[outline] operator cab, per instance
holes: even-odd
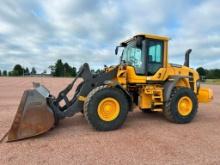
[[[118,49],[119,47],[123,47],[124,48],[121,55],[121,64],[125,64],[128,65],[133,66],[137,75],[153,76],[160,68],[165,67],[167,59],[167,43],[169,39],[168,37],[159,36],[155,35],[149,35],[144,34],[146,35],[138,35],[126,41],[121,43],[120,46],[117,46],[115,51],[116,55],[118,53]]]

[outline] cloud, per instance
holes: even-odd
[[[220,15],[218,7],[220,4],[220,2],[216,0],[211,0],[209,1],[204,1],[191,8],[187,14],[182,18],[181,25],[178,29],[175,37],[171,42],[171,56],[174,61],[177,56],[178,52],[185,50],[188,48],[192,48],[193,50],[191,57],[191,63],[195,67],[199,66],[203,66],[209,68],[217,68],[220,64],[220,51],[219,47],[220,43],[220,30],[219,32],[220,24],[218,20]],[[218,65],[213,65],[213,62],[217,64]]]
[[[105,64],[110,65],[117,64],[119,57],[114,55],[114,47],[121,41],[137,33],[153,33],[167,35],[171,37],[169,54],[171,62],[183,63],[184,53],[187,48],[192,48],[193,50],[191,57],[191,65],[195,67],[201,66],[212,68],[220,65],[219,54],[220,56],[220,30],[219,32],[220,24],[218,20],[220,13],[218,7],[220,4],[219,0],[205,0],[201,1],[179,0],[180,1],[172,0],[165,1],[159,0],[138,0],[124,1],[108,0],[104,1],[98,0],[91,1],[87,0],[75,1],[77,0],[52,0],[37,0],[33,1],[19,0],[15,1],[11,0],[5,0],[1,2],[0,11],[0,69],[4,69],[11,70],[16,63],[29,67],[35,66],[38,71],[42,71],[52,64],[59,58],[66,62],[78,67],[84,62],[88,62],[92,68],[97,68],[101,67]]]

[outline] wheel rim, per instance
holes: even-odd
[[[116,99],[108,97],[108,98],[103,99],[99,104],[98,107],[98,115],[102,120],[107,121],[111,121],[118,117],[120,111],[120,107],[119,103]]]
[[[191,112],[193,108],[193,104],[191,99],[187,96],[185,96],[181,98],[178,103],[178,111],[180,115],[185,116],[189,115]]]

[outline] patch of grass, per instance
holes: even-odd
[[[206,79],[205,84],[211,84],[216,85],[220,85],[220,79]]]

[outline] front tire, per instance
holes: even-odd
[[[96,130],[103,131],[108,131],[113,130],[119,128],[123,124],[126,119],[129,107],[128,101],[125,96],[123,92],[119,89],[113,87],[101,86],[92,90],[87,97],[87,98],[84,104],[84,114],[89,124],[91,124]]]
[[[191,122],[195,116],[197,112],[198,106],[198,101],[196,96],[192,89],[188,88],[181,87],[179,88],[174,88],[172,92],[169,100],[165,103],[165,107],[163,112],[165,116],[169,121],[182,124]]]

